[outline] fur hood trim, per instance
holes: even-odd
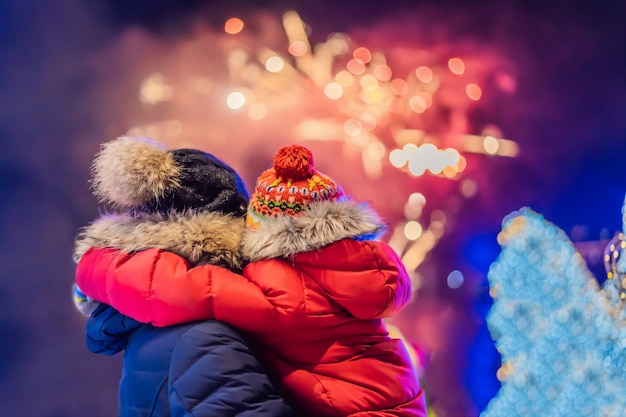
[[[128,252],[132,252],[150,248],[158,248],[175,253],[185,258],[192,264],[205,263],[224,266],[235,271],[242,269],[242,259],[240,251],[241,236],[245,228],[245,218],[230,216],[215,212],[200,213],[189,211],[182,213],[173,213],[167,216],[151,213],[136,217],[126,214],[110,214],[104,215],[80,231],[76,239],[74,249],[74,258],[76,262],[91,247],[112,247]]]
[[[245,260],[250,261],[279,257],[287,257],[300,253],[319,249],[332,243],[346,238],[375,240],[386,231],[386,226],[375,211],[365,203],[344,199],[334,202],[326,201],[313,203],[304,211],[295,216],[282,216],[264,221],[255,229],[246,229],[242,238],[242,252]]]

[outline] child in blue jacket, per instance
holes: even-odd
[[[103,201],[118,210],[120,214],[105,214],[82,230],[76,240],[74,254],[75,261],[90,247],[111,247],[129,251],[158,247],[174,252],[197,264],[208,263],[224,266],[234,271],[241,271],[242,260],[239,248],[249,196],[242,181],[234,170],[212,155],[192,149],[165,150],[162,144],[146,139],[129,137],[122,137],[103,145],[92,166],[94,193]],[[74,300],[78,308],[89,316],[86,327],[87,346],[92,352],[108,355],[124,352],[123,370],[119,388],[119,416],[195,416],[285,417],[294,415],[292,410],[276,392],[263,368],[242,336],[230,326],[216,320],[198,321],[162,328],[137,322],[105,304],[100,304],[90,299],[75,286]]]

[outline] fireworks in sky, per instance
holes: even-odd
[[[477,182],[463,175],[470,167],[469,154],[514,158],[519,152],[516,142],[504,138],[496,125],[486,125],[474,132],[467,117],[471,107],[484,98],[487,82],[503,93],[512,93],[516,87],[515,79],[482,55],[452,56],[444,51],[388,45],[388,50],[361,45],[345,33],[331,33],[323,41],[313,44],[310,39],[311,30],[294,10],[278,19],[262,16],[247,22],[235,17],[227,20],[221,33],[206,31],[175,47],[158,71],[146,74],[137,90],[145,115],[129,133],[150,135],[176,146],[220,147],[220,155],[229,161],[237,161],[243,149],[268,148],[272,150],[293,142],[326,144],[324,154],[313,145],[317,160],[335,160],[351,170],[354,179],[358,174],[371,183],[396,184],[389,187],[377,187],[375,203],[390,204],[394,222],[389,242],[402,256],[408,270],[415,271],[443,236],[456,208],[445,207],[425,192],[411,187],[410,181],[424,177],[432,177],[447,183],[442,190],[471,199],[478,191]],[[456,270],[456,275],[447,282],[453,289],[463,284],[463,274]],[[421,277],[415,272],[414,289],[420,288]],[[357,160],[360,169],[352,169]]]

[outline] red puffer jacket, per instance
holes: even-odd
[[[137,320],[161,326],[202,319],[218,319],[244,330],[285,398],[304,416],[426,416],[425,396],[403,343],[390,337],[382,319],[396,313],[409,302],[411,294],[410,279],[400,259],[390,246],[380,242],[343,239],[313,250],[291,254],[287,257],[255,260],[244,269],[243,276],[214,265],[202,265],[191,268],[184,258],[157,248],[131,254],[111,249],[89,249],[78,263],[76,282],[86,294]]]

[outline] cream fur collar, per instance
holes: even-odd
[[[380,236],[387,229],[376,212],[365,203],[345,199],[337,202],[319,202],[311,204],[307,210],[300,213],[296,216],[284,216],[265,221],[255,230],[247,229],[244,233],[242,239],[242,251],[244,258],[248,261],[252,261],[277,257],[288,257],[297,253],[312,251],[346,238],[366,238],[372,240]]]
[[[144,214],[138,217],[134,217],[127,214],[110,214],[104,215],[81,230],[76,239],[74,249],[74,257],[76,261],[91,247],[112,247],[128,252],[132,252],[150,248],[160,248],[177,254],[185,258],[192,264],[207,263],[225,266],[236,271],[242,269],[242,259],[240,251],[241,236],[245,227],[245,219],[213,212],[201,213],[190,211],[180,214],[173,214],[167,217],[159,214]]]

